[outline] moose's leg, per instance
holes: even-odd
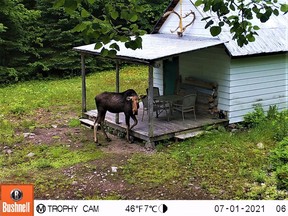
[[[104,135],[105,135],[106,139],[106,141],[110,142],[111,140],[108,136],[106,132],[104,127],[105,125],[104,120],[101,126],[103,125],[103,126],[102,130]]]
[[[131,129],[138,124],[138,121],[135,115],[131,115],[131,117],[134,121],[134,123],[131,127],[130,129]]]
[[[130,127],[130,116],[127,114],[125,114],[125,118],[127,129],[126,127],[127,141],[130,142],[130,137],[129,133]]]
[[[94,142],[97,143],[98,143],[97,133],[98,127],[98,118],[97,116],[94,122]]]
[[[101,128],[104,135],[106,139],[106,141],[110,142],[111,140],[108,136],[105,130],[105,125],[104,121],[105,123],[106,110],[101,120]]]

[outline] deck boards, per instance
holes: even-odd
[[[131,130],[131,135],[146,141],[157,141],[172,138],[180,134],[191,133],[191,131],[200,130],[204,126],[225,123],[229,120],[213,118],[208,112],[199,112],[201,111],[196,112],[196,119],[195,121],[193,113],[189,114],[185,114],[185,120],[183,121],[180,113],[174,112],[172,116],[169,121],[167,121],[166,112],[162,113],[157,119],[154,112],[153,125],[153,137],[148,137],[148,116],[145,112],[143,121],[141,121],[142,117],[143,110],[141,106],[138,111],[138,124]],[[105,120],[107,126],[120,130],[125,131],[126,127],[125,121],[125,117],[123,113],[119,113],[119,124],[115,124],[115,114],[113,113],[107,112]],[[91,110],[85,113],[91,120],[97,116],[97,110]],[[133,124],[133,120],[130,118],[130,124]]]

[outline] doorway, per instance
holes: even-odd
[[[163,73],[164,91],[164,95],[171,95],[176,93],[178,91],[176,90],[179,76],[179,57],[172,57],[174,58],[170,58],[163,61]]]

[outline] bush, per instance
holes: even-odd
[[[284,140],[278,143],[276,148],[271,152],[270,158],[272,166],[275,170],[278,167],[285,165],[288,161],[288,137],[287,137],[283,139]]]
[[[244,122],[245,126],[249,127],[250,128],[255,127],[261,123],[262,122],[266,120],[266,116],[263,108],[261,104],[258,104],[254,105],[254,111],[246,114],[244,117]]]
[[[287,137],[282,140],[284,141],[279,142],[276,148],[271,152],[270,159],[272,167],[272,170],[276,172],[277,184],[278,188],[288,190],[288,164],[287,166],[288,160],[288,137]]]
[[[273,127],[273,131],[275,140],[279,141],[283,140],[284,137],[288,136],[288,110],[285,110],[281,112],[279,112],[277,107],[276,105],[272,106],[270,106],[268,111],[267,112],[267,116],[261,104],[258,104],[254,106],[254,111],[249,113],[244,116],[244,125],[249,128],[256,127],[260,125],[261,124],[267,125],[268,124]]]
[[[288,164],[284,164],[286,165],[281,166],[276,169],[277,186],[279,189],[283,189],[288,190]]]
[[[288,136],[288,110],[285,110],[279,113],[275,116],[274,120],[272,120],[275,135],[274,138],[278,141],[285,139],[283,138]]]
[[[280,200],[287,199],[288,195],[287,191],[283,190],[279,190],[276,185],[277,185],[277,179],[275,175],[275,173],[270,174],[265,176],[265,183],[260,183],[256,182],[252,184],[247,184],[248,188],[247,191],[244,196],[243,199],[256,200]]]

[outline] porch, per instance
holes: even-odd
[[[127,62],[148,65],[148,83],[147,88],[148,112],[142,122],[141,119],[143,111],[143,107],[140,107],[138,119],[138,125],[131,130],[131,135],[147,142],[147,146],[154,148],[154,142],[157,141],[178,137],[183,134],[190,134],[194,131],[199,130],[204,126],[227,122],[227,120],[213,118],[206,108],[201,111],[196,112],[197,120],[187,114],[184,122],[179,113],[175,113],[174,116],[167,122],[167,116],[160,115],[159,118],[155,118],[155,113],[153,112],[154,98],[153,88],[156,87],[160,88],[160,95],[184,95],[190,93],[191,88],[181,88],[181,76],[179,56],[191,52],[209,47],[220,45],[224,42],[214,38],[192,37],[185,37],[180,40],[172,35],[166,34],[159,34],[155,35],[147,35],[143,36],[142,49],[132,50],[125,47],[124,43],[119,43],[120,50],[114,58],[116,65],[116,75],[115,92],[120,92],[120,63]],[[83,46],[72,48],[81,54],[82,90],[82,117],[81,122],[86,125],[93,127],[93,120],[97,115],[97,110],[92,110],[87,112],[86,101],[86,84],[85,55],[91,55],[101,57],[101,50],[95,50],[95,44],[92,44]],[[202,92],[202,88],[207,88],[207,85],[201,86],[203,82],[193,82],[189,80],[189,84],[192,88],[193,94],[196,90],[198,100],[203,100],[207,107],[213,104],[206,99],[214,96],[215,90],[214,85],[208,85],[209,89]],[[106,119],[106,125],[119,130],[125,132],[126,126],[123,113],[119,115],[119,121],[117,121],[118,116],[107,112]],[[205,97],[201,96],[204,92]],[[133,88],[132,84],[129,88]]]
[[[186,113],[184,122],[180,112],[174,112],[169,121],[167,121],[167,117],[165,112],[161,113],[157,119],[154,112],[152,123],[153,133],[149,137],[149,124],[147,112],[144,113],[143,122],[142,120],[143,108],[141,103],[138,112],[138,123],[131,131],[131,135],[137,138],[147,142],[152,142],[170,139],[173,138],[183,138],[189,137],[195,132],[202,130],[204,127],[212,125],[223,125],[228,124],[228,119],[220,119],[211,115],[207,110],[203,110],[197,109],[196,114],[197,119],[195,121],[193,113]],[[106,125],[112,128],[120,131],[126,133],[126,128],[124,112],[119,114],[119,124],[115,122],[116,114],[107,112],[105,120]],[[93,120],[97,115],[97,110],[91,110],[86,112],[87,118],[79,119],[83,124],[93,128]],[[134,120],[130,120],[131,125]]]

